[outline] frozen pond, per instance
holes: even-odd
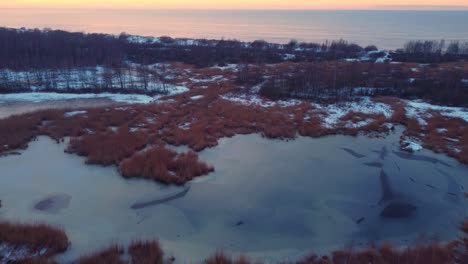
[[[134,239],[158,237],[168,255],[174,254],[178,263],[196,262],[221,249],[234,253],[243,253],[255,259],[289,260],[305,255],[313,250],[318,253],[341,248],[351,242],[358,246],[381,241],[390,241],[398,245],[404,245],[423,237],[436,237],[440,240],[450,240],[456,237],[460,223],[467,215],[468,201],[462,194],[468,186],[468,167],[448,157],[423,150],[413,155],[399,152],[399,135],[401,129],[384,138],[332,136],[315,139],[301,138],[289,142],[262,138],[258,135],[246,135],[220,140],[219,146],[202,151],[199,158],[215,166],[216,172],[196,180],[185,187],[166,187],[145,180],[123,180],[114,167],[84,166],[84,158],[63,153],[64,146],[42,136],[20,155],[0,158],[0,196],[3,206],[0,210],[0,219],[25,222],[34,221],[45,222],[64,227],[72,243],[70,250],[57,258],[61,261],[69,261],[115,242],[127,243]]]

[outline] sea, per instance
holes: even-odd
[[[378,10],[158,10],[76,9],[0,9],[0,26],[18,28],[42,28],[61,29],[71,31],[119,34],[123,32],[136,35],[220,39],[235,39],[245,41],[264,40],[277,43],[286,43],[293,39],[306,42],[322,42],[342,39],[362,45],[376,45],[381,49],[398,49],[411,40],[425,40],[468,41],[468,11],[426,11]]]

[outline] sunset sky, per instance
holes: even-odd
[[[468,6],[468,0],[291,0],[287,1],[281,0],[130,0],[32,0],[0,0],[0,8],[35,8],[39,7],[44,8],[63,8],[67,7],[80,8],[175,8],[198,9],[466,9]]]

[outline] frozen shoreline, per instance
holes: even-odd
[[[41,110],[50,109],[71,109],[92,108],[96,107],[109,106],[119,104],[107,98],[86,98],[84,99],[60,99],[48,101],[33,102],[24,100],[12,101],[6,101],[0,102],[0,119],[6,118],[15,115],[24,114]]]
[[[154,97],[146,95],[134,94],[122,94],[104,93],[98,94],[88,93],[84,94],[62,93],[53,93],[45,92],[47,93],[37,92],[29,92],[27,93],[22,93],[0,94],[0,105],[9,102],[16,102],[20,101],[32,102],[37,103],[47,101],[65,100],[78,99],[107,99],[111,100],[115,102],[126,103],[141,103],[145,104],[153,101],[159,97]]]
[[[3,168],[8,172],[2,181],[11,181],[11,189],[5,195],[5,204],[9,209],[5,219],[18,219],[29,222],[40,221],[64,227],[71,240],[73,247],[66,252],[57,256],[57,260],[66,262],[110,244],[113,240],[125,245],[137,237],[149,239],[159,237],[165,251],[177,257],[177,263],[203,259],[214,252],[218,246],[235,255],[246,254],[251,257],[267,260],[293,259],[306,255],[311,248],[317,253],[325,253],[342,247],[342,241],[354,240],[364,243],[372,239],[373,232],[379,232],[383,240],[391,241],[397,246],[403,246],[425,230],[443,234],[442,241],[448,240],[458,232],[455,227],[448,232],[442,224],[448,219],[456,219],[462,205],[443,196],[448,179],[442,174],[426,174],[433,168],[423,165],[429,161],[396,157],[391,150],[383,157],[373,150],[383,145],[392,150],[397,151],[393,143],[397,141],[400,131],[386,138],[357,137],[351,141],[348,136],[336,136],[313,139],[302,137],[290,142],[268,140],[257,134],[223,138],[218,146],[201,152],[203,159],[213,161],[219,169],[203,182],[192,182],[186,197],[133,211],[130,206],[136,202],[151,200],[154,196],[169,197],[185,189],[178,187],[163,188],[158,184],[142,180],[127,180],[118,176],[116,168],[84,165],[83,158],[63,153],[64,143],[58,145],[48,138],[42,136],[20,155],[0,159]],[[374,205],[381,197],[378,170],[364,163],[380,158],[392,186],[398,191],[418,197],[418,213],[405,221],[380,220],[378,208]],[[59,190],[73,198],[69,206],[56,214],[42,213],[32,209],[33,202],[46,199]],[[433,165],[447,173],[460,184],[466,186],[466,179],[462,177],[466,168],[450,158],[424,150],[422,155],[443,160],[454,167],[442,166],[438,163]],[[287,247],[288,243],[275,243],[275,233],[271,230],[280,230],[286,240],[297,246]],[[323,166],[325,173],[309,175],[294,170],[298,165],[308,172]],[[31,191],[37,178],[43,181],[53,183],[39,190]],[[346,146],[363,155],[358,158],[343,150]],[[23,174],[21,167],[42,172],[37,176],[32,173]],[[42,167],[51,157],[59,165]],[[433,216],[434,208],[445,208],[444,214]],[[412,174],[416,183],[410,185],[401,183],[408,181],[407,176]],[[281,180],[286,171],[290,172],[291,182]],[[321,155],[333,157],[330,162],[322,162]],[[261,242],[254,246],[247,241],[261,238]],[[37,158],[46,149],[51,156]],[[301,224],[304,218],[315,224],[305,225]],[[90,241],[83,233],[93,234],[94,240]],[[123,235],[114,236],[119,230],[127,230]],[[287,146],[291,151],[287,153],[279,151]],[[249,153],[240,158],[237,153],[245,151]],[[257,166],[275,160],[271,166]],[[241,171],[236,171],[238,164],[244,164]],[[462,198],[461,190],[456,190],[456,196]],[[299,200],[316,201],[312,203],[300,203]],[[427,188],[425,184],[435,186],[437,190]],[[394,159],[398,162],[400,169],[395,168]],[[297,157],[288,162],[284,157]],[[217,201],[207,208],[208,201]],[[306,240],[299,238],[305,234],[309,235]],[[251,204],[251,208],[245,208],[246,201]],[[262,188],[250,183],[262,183]],[[114,190],[122,190],[116,197]],[[336,167],[337,161],[345,167]],[[383,225],[389,228],[374,229]],[[95,214],[104,210],[106,214]]]

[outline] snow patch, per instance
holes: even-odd
[[[447,117],[460,118],[467,122],[468,122],[468,109],[461,107],[453,107],[433,105],[428,103],[423,102],[420,100],[413,101],[405,101],[407,105],[405,108],[407,117],[417,119],[422,124],[427,125],[423,118],[426,118],[432,116],[426,111],[433,110],[438,112],[442,115]]]
[[[441,134],[443,134],[447,132],[448,130],[445,128],[437,128],[437,132]]]
[[[296,57],[296,55],[292,54],[284,54],[283,56],[283,60],[294,60]]]
[[[141,44],[145,44],[143,43],[149,44],[160,43],[160,38],[154,37],[147,37],[132,35],[131,35],[127,37],[127,41],[130,43]]]
[[[88,112],[83,110],[81,111],[73,111],[64,113],[64,117],[72,117],[78,115],[82,115],[87,113]]]
[[[187,87],[179,85],[167,85],[166,89],[168,93],[168,95],[173,95],[183,93],[189,91],[189,89]]]
[[[412,139],[406,139],[402,141],[403,145],[403,149],[411,151],[418,151],[422,149],[423,148],[416,140]]]
[[[228,64],[225,66],[215,66],[210,68],[216,69],[220,69],[224,71],[229,70],[237,71],[238,65],[236,64]]]
[[[63,100],[82,99],[109,99],[117,102],[133,104],[146,104],[151,102],[156,98],[149,96],[145,95],[133,94],[113,94],[109,93],[93,94],[80,94],[58,93],[45,93],[39,92],[37,93],[34,92],[30,93],[3,94],[0,95],[0,103],[4,102],[13,101],[25,101],[37,103],[47,101]]]
[[[179,128],[183,130],[187,130],[190,129],[191,125],[191,123],[189,122],[185,122],[187,123],[184,123],[180,125],[179,124]]]
[[[384,63],[388,61],[390,61],[390,57],[388,56],[390,56],[389,52],[385,52],[385,55],[382,57],[376,59],[375,62],[377,64]]]
[[[198,100],[204,97],[203,95],[197,95],[195,96],[191,96],[191,99],[194,100]]]
[[[217,75],[215,76],[210,77],[212,78],[203,79],[189,78],[190,81],[194,83],[200,83],[213,82],[222,80],[225,77],[221,75]]]
[[[289,100],[281,100],[275,101],[265,100],[256,95],[247,95],[241,94],[243,95],[225,94],[227,95],[223,95],[219,96],[223,99],[245,105],[257,105],[263,107],[271,107],[276,106],[285,107],[294,106],[300,104],[301,102],[302,101],[293,99]]]
[[[22,93],[4,94],[0,94],[0,104],[2,103],[14,101],[25,101],[37,103],[47,101],[63,100],[82,99],[109,99],[113,101],[121,103],[136,104],[147,104],[159,99],[163,96],[168,95],[173,95],[190,91],[187,87],[183,86],[171,85],[167,85],[167,94],[152,96],[140,94],[121,94],[107,93],[91,94],[93,93],[85,94],[61,93],[44,93],[40,92]]]
[[[37,251],[33,251],[31,250],[26,246],[19,246],[13,245],[6,243],[0,243],[0,263],[15,263],[29,257],[40,256],[41,256],[47,253],[47,248],[43,248]]]
[[[383,114],[386,118],[390,118],[393,114],[393,111],[390,106],[383,103],[378,103],[374,102],[368,97],[362,97],[359,101],[355,101],[342,103],[338,103],[325,106],[313,103],[313,105],[319,110],[323,111],[328,114],[323,119],[323,123],[324,127],[328,128],[332,128],[336,126],[341,118],[351,111],[358,113],[371,114]],[[367,125],[369,122],[369,120],[365,120],[351,126],[356,127]]]

